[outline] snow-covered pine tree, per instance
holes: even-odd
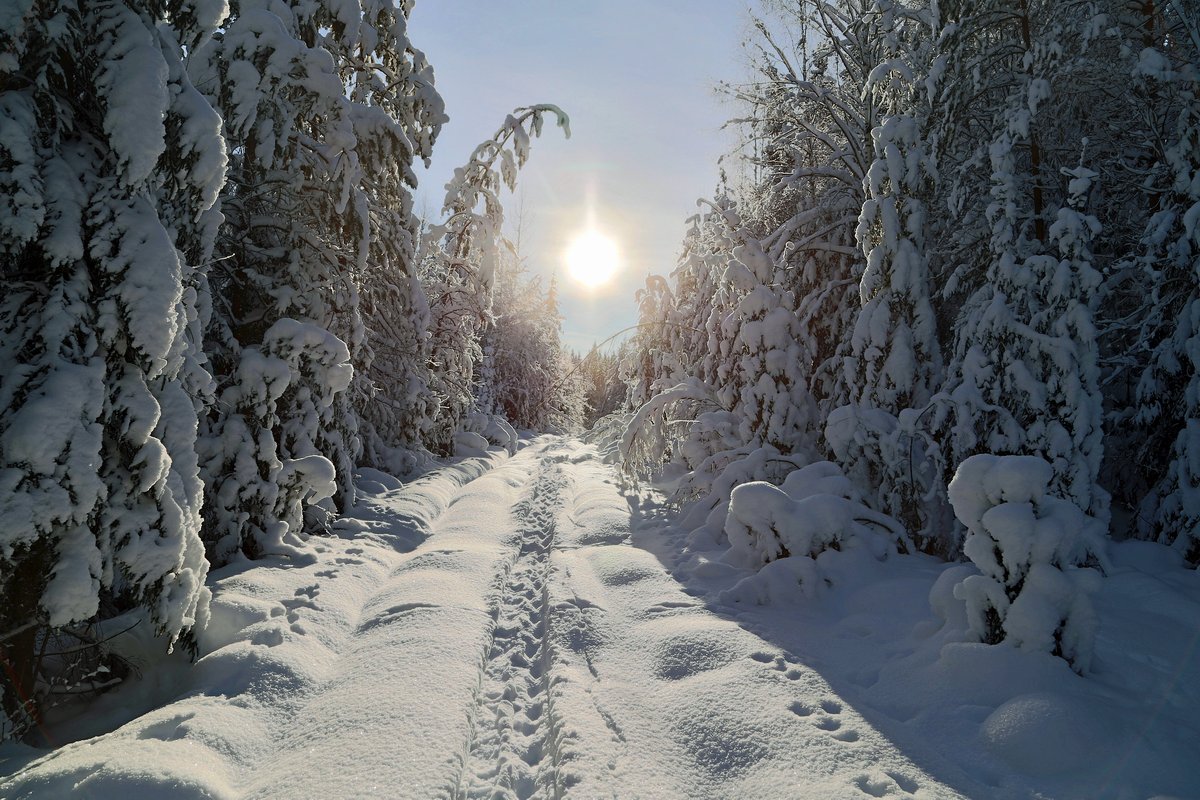
[[[735,243],[723,277],[740,298],[721,322],[722,338],[731,343],[727,377],[721,381],[717,396],[737,417],[743,444],[753,447],[768,445],[785,454],[811,451],[810,426],[815,411],[808,391],[799,325],[794,310],[794,296],[779,288],[776,265],[732,207],[720,212]]]
[[[715,307],[717,286],[720,276],[709,261],[702,216],[696,215],[689,219],[679,259],[671,277],[677,299],[674,315],[675,324],[665,332],[670,338],[669,348],[681,372],[693,371],[702,380],[708,381],[706,366],[708,353],[706,324]]]
[[[540,279],[528,275],[518,255],[514,253],[504,264],[497,276],[494,301],[494,323],[488,331],[485,364],[490,368],[486,374],[481,371],[480,392],[486,392],[494,401],[490,408],[480,400],[480,409],[486,413],[498,413],[516,428],[544,431],[565,431],[578,427],[583,417],[583,375],[577,364],[571,362],[561,343],[561,316],[558,310],[557,285],[553,278],[544,290]]]
[[[763,244],[769,256],[780,265],[779,290],[793,293],[803,349],[804,369],[817,410],[812,427],[821,430],[833,409],[847,402],[846,365],[859,304],[858,286],[864,265],[854,235],[864,203],[864,179],[872,159],[871,132],[880,118],[876,92],[866,90],[872,71],[883,57],[880,16],[869,2],[803,3],[779,7],[776,22],[792,33],[778,36],[764,22],[758,24],[756,67],[762,79],[739,89],[736,96],[750,108],[747,124],[759,183],[751,187],[746,202],[755,225],[767,225]],[[797,42],[793,53],[779,44],[780,37]],[[791,161],[784,171],[782,153]]]
[[[184,48],[194,48],[221,22],[222,3],[176,4],[99,0],[92,2],[25,3],[0,14],[0,204],[0,255],[4,263],[0,326],[0,631],[0,701],[12,732],[19,733],[37,713],[38,645],[49,628],[86,622],[101,611],[140,607],[159,634],[173,643],[207,618],[206,563],[200,537],[201,484],[196,453],[197,409],[209,384],[198,342],[197,314],[204,303],[204,270],[212,254],[216,201],[226,164],[218,116],[193,87],[182,67]]]
[[[477,368],[483,356],[482,337],[492,321],[492,293],[504,243],[502,231],[504,212],[500,197],[501,188],[514,189],[519,169],[528,161],[531,137],[540,136],[545,116],[549,113],[569,137],[569,117],[555,105],[543,104],[517,109],[504,122],[493,137],[480,144],[448,184],[443,210],[447,220],[431,229],[423,241],[422,270],[431,308],[431,383],[439,405],[438,414],[426,433],[426,446],[435,453],[451,454],[463,421],[477,406]]]
[[[702,212],[685,238],[679,265],[671,275],[674,281],[672,314],[663,332],[668,337],[673,373],[669,380],[673,385],[691,374],[716,391],[727,379],[733,344],[723,333],[722,323],[732,311],[742,293],[727,280],[727,270],[736,241],[724,214],[735,211],[735,205],[726,193],[720,193],[712,203],[701,202]]]
[[[639,320],[634,338],[634,357],[624,368],[628,387],[627,404],[635,408],[646,402],[665,386],[674,384],[671,379],[679,377],[671,353],[671,330],[674,324],[674,297],[668,281],[662,275],[648,275],[644,287],[637,291],[636,296],[639,312]]]

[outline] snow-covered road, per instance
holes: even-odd
[[[617,797],[622,798],[769,798],[960,797],[913,764],[813,671],[690,596],[651,553],[630,543],[630,506],[591,446],[546,436],[515,454],[470,460],[403,487],[377,475],[363,485],[374,490],[341,525],[342,538],[315,540],[312,563],[227,569],[214,584],[214,622],[203,639],[199,663],[181,671],[184,693],[109,733],[61,747],[0,782],[0,797],[435,798]]]

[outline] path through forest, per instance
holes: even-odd
[[[315,558],[289,568],[234,567],[214,582],[214,619],[182,695],[103,736],[63,746],[0,784],[0,797],[121,797],[140,791],[154,797],[462,798],[959,797],[913,764],[834,692],[820,674],[697,601],[648,552],[631,544],[631,508],[593,447],[572,440],[544,436],[513,455],[471,460],[405,486],[368,474],[368,496],[341,526],[341,538],[314,540]]]

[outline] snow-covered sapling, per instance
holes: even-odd
[[[970,457],[961,464],[949,486],[949,498],[956,516],[967,530],[963,550],[982,574],[968,576],[954,588],[954,596],[966,604],[970,633],[989,645],[1009,640],[1019,648],[1061,656],[1080,674],[1089,668],[1096,622],[1089,596],[1098,586],[1099,573],[1091,567],[1105,565],[1104,524],[1069,501],[1046,494],[1055,474],[1051,465],[1039,457],[981,454]]]
[[[814,558],[826,550],[841,550],[849,538],[871,536],[873,526],[891,536],[894,543],[902,544],[902,528],[897,522],[864,506],[856,490],[837,465],[830,462],[817,462],[789,474],[781,487],[760,481],[742,484],[733,489],[724,529],[731,546],[731,556],[745,564],[757,567],[779,559],[798,556]]]

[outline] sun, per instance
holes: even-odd
[[[619,268],[619,256],[616,244],[612,239],[595,230],[587,230],[576,237],[571,243],[566,252],[566,262],[570,276],[575,280],[589,287],[597,287],[610,281]]]

